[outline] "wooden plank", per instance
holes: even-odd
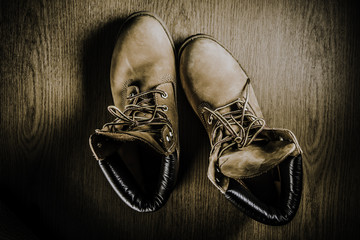
[[[356,4],[350,1],[281,1],[212,1],[208,0],[192,1],[183,0],[175,1],[83,1],[1,1],[0,9],[0,87],[1,114],[0,121],[0,199],[40,238],[72,239],[76,237],[91,239],[252,239],[256,238],[285,239],[334,239],[359,233],[358,209],[360,174],[360,163],[357,154],[359,139],[359,50],[360,42]],[[156,213],[139,214],[125,206],[112,190],[91,155],[87,139],[94,129],[111,119],[105,107],[112,103],[109,81],[110,58],[118,29],[127,15],[138,10],[154,11],[167,25],[178,47],[187,36],[198,33],[211,34],[225,45],[240,62],[250,77],[268,125],[292,129],[304,151],[304,188],[300,209],[292,222],[282,227],[265,226],[248,218],[229,203],[207,179],[206,174],[210,147],[206,135],[179,86],[179,111],[181,119],[181,173],[177,187],[165,207]]]

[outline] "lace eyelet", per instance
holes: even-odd
[[[168,106],[167,105],[163,105],[163,107],[162,105],[163,111],[168,111]]]
[[[167,91],[166,93],[165,90],[163,94],[161,94],[161,96],[164,100],[165,99],[168,97]]]
[[[169,142],[170,142],[170,140],[169,136],[166,136],[166,141]]]

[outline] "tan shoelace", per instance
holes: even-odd
[[[247,146],[252,143],[265,126],[265,120],[261,118],[255,116],[255,114],[247,107],[249,98],[249,93],[250,79],[248,79],[245,86],[246,95],[244,100],[238,99],[230,103],[218,108],[214,110],[204,107],[206,111],[211,112],[208,118],[208,122],[210,125],[215,117],[218,121],[212,131],[211,136],[211,154],[217,145],[227,143],[227,145],[223,147],[218,155],[219,158],[222,155],[224,151],[236,144],[239,149]],[[222,115],[219,111],[229,107],[235,103],[238,109],[233,111],[230,111]],[[216,141],[216,140],[219,130],[224,132],[220,140]],[[257,129],[254,133],[250,133],[252,129]],[[238,128],[239,130],[234,129],[234,127]]]
[[[151,128],[144,128],[144,126],[157,125],[166,125],[170,129],[170,133],[173,133],[173,129],[165,113],[163,113],[169,109],[166,105],[158,105],[154,103],[155,94],[160,94],[163,99],[169,97],[165,91],[155,89],[145,92],[135,94],[131,94],[127,98],[130,102],[130,104],[126,105],[123,112],[115,106],[108,106],[108,110],[115,118],[114,122],[106,123],[103,128],[107,128],[111,131],[117,131],[116,126],[121,126],[122,130],[126,125],[127,129],[125,130],[134,130],[146,132],[155,132],[159,130]],[[146,116],[151,113],[150,117]]]

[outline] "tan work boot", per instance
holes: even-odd
[[[121,29],[112,55],[110,79],[114,105],[107,108],[116,120],[105,124],[101,130],[97,130],[90,138],[90,146],[101,168],[111,185],[122,200],[133,209],[142,212],[149,212],[157,210],[165,204],[174,186],[178,171],[179,144],[178,137],[178,119],[176,97],[176,72],[174,46],[172,39],[161,20],[153,14],[146,12],[139,12],[128,17]]]
[[[249,79],[239,64],[229,52],[213,38],[205,35],[195,35],[186,40],[179,52],[180,77],[183,88],[190,104],[202,122],[208,134],[211,144],[210,161],[208,171],[208,177],[215,186],[236,206],[253,219],[269,225],[281,225],[290,221],[294,216],[299,205],[302,188],[302,163],[301,150],[293,133],[289,130],[267,127]]]

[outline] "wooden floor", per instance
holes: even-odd
[[[360,158],[358,153],[360,142],[360,38],[358,13],[360,9],[351,1],[294,1],[290,0],[272,1],[235,0],[227,1],[194,0],[128,1],[25,1],[1,0],[0,5],[0,74],[1,78],[0,87],[0,239],[24,239],[24,236],[43,239],[301,239],[343,239],[360,233],[359,209],[360,195]],[[225,45],[240,62],[252,80],[254,88],[268,125],[292,129],[304,151],[304,188],[299,210],[292,222],[282,227],[272,227],[258,223],[247,217],[228,202],[206,177],[209,145],[205,132],[179,87],[179,103],[181,143],[181,170],[178,184],[166,206],[154,213],[142,214],[133,211],[120,200],[105,179],[90,151],[88,144],[89,135],[111,118],[106,109],[112,102],[109,83],[110,59],[117,31],[127,15],[138,10],[148,10],[156,13],[164,20],[178,47],[185,38],[195,33],[204,33],[212,35]]]

